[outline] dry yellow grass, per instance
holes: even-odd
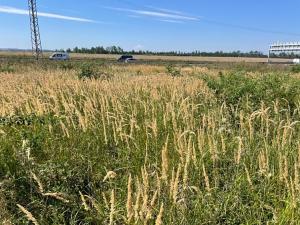
[[[34,225],[38,225],[39,224],[36,219],[32,214],[31,212],[30,212],[25,208],[21,205],[17,204],[17,206],[20,210],[21,211],[25,214],[29,222],[30,220]]]
[[[171,77],[163,74],[159,75],[145,76],[132,76],[130,71],[122,74],[112,80],[108,81],[101,81],[93,80],[85,82],[75,78],[75,72],[54,71],[46,72],[34,71],[23,74],[14,74],[12,77],[5,74],[0,75],[2,82],[0,86],[0,99],[2,106],[0,110],[0,115],[13,115],[17,110],[24,114],[36,113],[40,115],[52,112],[60,115],[60,103],[59,99],[63,99],[64,108],[65,112],[73,113],[76,108],[75,103],[73,98],[66,98],[64,93],[75,93],[90,96],[85,104],[86,113],[92,113],[93,101],[97,99],[89,98],[96,94],[103,99],[103,103],[108,96],[113,99],[118,100],[118,97],[123,96],[123,99],[130,98],[129,93],[137,93],[141,90],[148,90],[150,87],[150,92],[152,99],[156,99],[160,98],[157,92],[158,88],[165,87],[167,90],[176,88],[180,89],[184,88],[186,92],[195,94],[199,86],[203,85],[203,81],[190,77],[185,77],[174,79]],[[81,121],[83,126],[87,122],[85,117]],[[176,95],[181,95],[184,93],[173,93]],[[153,70],[158,70],[155,66]],[[146,69],[147,73],[151,69]]]

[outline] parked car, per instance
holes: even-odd
[[[296,59],[298,58],[294,59],[293,60],[293,64],[300,64],[300,59]]]
[[[70,58],[69,54],[67,53],[54,53],[48,58],[51,60],[69,60]]]
[[[132,61],[136,61],[136,59],[131,55],[123,55],[117,60],[121,62],[126,62],[127,63]]]

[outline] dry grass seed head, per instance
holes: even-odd
[[[25,208],[21,205],[17,204],[18,208],[25,214],[26,218],[30,221],[35,225],[38,225],[39,224],[36,219],[32,214],[31,212],[30,212]]]
[[[168,144],[169,136],[168,134],[164,145],[164,146],[162,150],[162,180],[164,180],[166,182],[168,178],[168,168],[169,164],[168,153]]]
[[[89,211],[90,210],[89,206],[88,206],[84,196],[83,195],[79,190],[79,192],[82,203],[83,206],[85,211]]]
[[[108,181],[106,180],[114,179],[117,175],[114,171],[111,171],[107,172],[107,173],[105,177],[104,176],[103,182]]]
[[[62,193],[59,193],[56,192],[52,193],[44,193],[43,196],[48,197],[50,197],[63,202],[65,203],[69,203],[70,201],[65,198]]]
[[[31,174],[33,178],[36,182],[38,185],[38,189],[40,193],[44,193],[44,189],[42,183],[41,182],[36,175],[32,172],[31,173]]]
[[[114,223],[115,207],[115,192],[113,189],[111,192],[110,204],[110,208],[109,221],[109,225],[113,225]]]
[[[127,218],[128,222],[130,222],[134,214],[132,198],[132,178],[131,173],[128,178],[127,193],[127,201],[126,205],[127,213]]]
[[[162,225],[163,224],[162,217],[163,219],[164,205],[162,202],[160,209],[160,210],[155,222],[155,225]]]

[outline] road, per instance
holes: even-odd
[[[256,58],[234,57],[211,57],[189,56],[168,56],[146,55],[134,55],[135,58],[142,61],[162,61],[166,62],[170,61],[179,62],[200,63],[227,62],[236,62],[257,63],[267,63],[269,59],[265,58]],[[114,60],[118,59],[121,55],[103,54],[83,54],[71,53],[70,55],[72,59],[99,59]],[[22,57],[26,58],[31,56],[31,52],[26,51],[22,52],[16,52],[0,51],[0,56],[1,58],[17,56],[15,57]],[[271,59],[271,62],[277,64],[285,64],[292,63],[292,59],[285,59],[278,58],[274,59]],[[48,57],[52,53],[48,52],[44,53],[44,57]]]

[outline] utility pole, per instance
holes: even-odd
[[[31,36],[32,48],[32,52],[34,56],[36,59],[37,60],[42,57],[42,48],[40,34],[39,28],[37,11],[36,0],[28,0],[29,13],[30,19]]]

